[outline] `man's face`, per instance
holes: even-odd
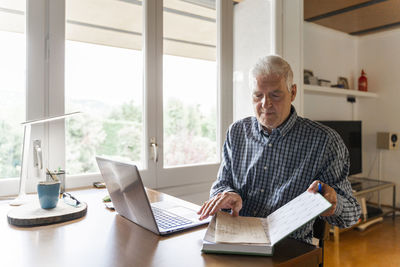
[[[257,79],[257,84],[252,96],[254,109],[258,122],[270,133],[287,119],[290,113],[291,103],[295,98],[297,89],[294,84],[290,93],[288,90],[284,78],[276,75],[269,75],[267,76],[259,76]]]

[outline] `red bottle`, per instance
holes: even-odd
[[[361,91],[367,91],[368,85],[367,81],[367,77],[365,75],[366,73],[362,69],[361,75],[358,81],[358,90]]]

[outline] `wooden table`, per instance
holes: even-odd
[[[79,200],[88,203],[88,212],[86,216],[80,219],[59,224],[28,228],[22,228],[9,225],[6,217],[7,213],[11,208],[5,200],[0,201],[0,239],[0,266],[97,266],[192,266],[312,266],[316,266],[322,261],[322,254],[321,249],[292,239],[286,239],[275,246],[275,253],[273,257],[267,257],[205,254],[201,253],[202,240],[207,226],[201,226],[191,230],[165,237],[158,236],[146,230],[104,207],[102,199],[108,192],[104,189],[86,189],[71,192]],[[165,194],[148,189],[148,195],[152,202],[165,198],[169,198],[182,203],[187,206],[194,206],[192,204]]]

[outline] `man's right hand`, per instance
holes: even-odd
[[[222,209],[232,209],[232,216],[238,216],[240,211],[242,207],[242,199],[238,193],[232,192],[222,192],[224,193],[219,193],[214,197],[205,202],[197,213],[200,215],[199,219],[201,220],[205,219],[209,216],[213,215]]]

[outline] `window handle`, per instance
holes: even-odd
[[[156,142],[156,138],[155,137],[151,137],[153,138],[150,138],[150,144],[153,149],[153,159],[156,164],[158,161],[158,146]]]
[[[42,155],[41,142],[40,140],[34,140],[33,144],[34,150],[34,166],[40,169],[40,171],[43,167]]]

